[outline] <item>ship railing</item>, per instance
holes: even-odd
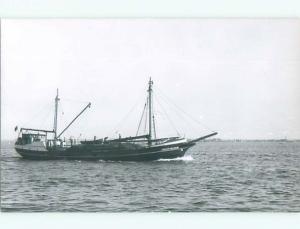
[[[55,139],[48,139],[46,144],[48,148],[49,147],[58,147],[67,148],[72,147],[72,146],[81,144],[80,140],[76,139],[69,139],[65,140],[59,139],[53,140]]]

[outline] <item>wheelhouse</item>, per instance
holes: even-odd
[[[26,128],[21,128],[19,134],[18,138],[16,142],[16,145],[23,145],[30,144],[34,142],[46,142],[49,137],[50,139],[52,134],[53,136],[54,132],[53,130],[32,129]]]

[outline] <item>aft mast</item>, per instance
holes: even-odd
[[[148,113],[149,117],[148,119],[149,123],[149,131],[148,144],[151,145],[152,135],[152,121],[154,125],[154,121],[153,117],[154,118],[152,114],[153,110],[152,112],[153,107],[152,102],[152,88],[153,82],[150,76],[148,91],[148,101],[149,107],[148,105],[149,111]]]
[[[57,120],[58,116],[57,118],[58,114],[57,116],[58,110],[58,103],[60,99],[59,100],[58,93],[58,88],[57,90],[57,94],[55,98],[55,106],[54,121],[54,139],[58,138],[57,137]]]

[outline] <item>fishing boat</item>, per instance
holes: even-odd
[[[154,120],[152,100],[153,88],[153,81],[150,77],[147,88],[147,97],[142,116],[146,113],[147,117],[148,134],[125,137],[121,137],[110,139],[106,137],[100,139],[86,140],[78,142],[72,139],[68,142],[60,136],[73,124],[78,117],[84,113],[87,109],[91,107],[91,103],[88,103],[76,117],[59,133],[57,131],[57,121],[59,100],[58,89],[55,99],[54,125],[53,130],[49,130],[28,128],[21,128],[15,145],[15,149],[24,159],[41,160],[56,160],[60,159],[65,160],[97,160],[120,161],[148,161],[162,159],[172,159],[184,156],[187,150],[194,146],[197,142],[213,136],[218,132],[214,132],[191,140],[184,137],[177,136],[161,138],[156,138],[155,120]],[[139,127],[141,123],[140,120]]]

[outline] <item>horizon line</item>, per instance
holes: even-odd
[[[204,141],[216,140],[225,141],[238,141],[236,140],[243,141],[300,141],[300,138],[212,138],[203,140]],[[16,139],[0,139],[1,142],[8,141],[16,141]]]

